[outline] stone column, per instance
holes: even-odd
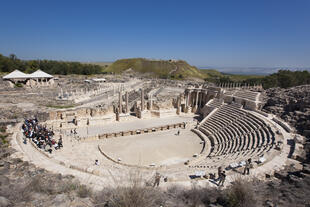
[[[142,112],[140,108],[138,106],[137,111],[137,116],[140,120],[142,117]]]
[[[196,95],[194,100],[192,100],[196,102],[193,103],[194,107],[192,108],[192,112],[195,113],[197,111],[198,107],[198,102],[199,92],[200,91],[196,90]]]
[[[186,102],[185,113],[188,113],[190,102],[190,97],[191,91],[188,90],[187,93]]]
[[[122,113],[122,94],[120,89],[119,94],[119,113]]]
[[[185,94],[185,107],[188,107],[188,99],[189,93],[187,91]]]
[[[119,113],[117,111],[116,113],[116,121],[119,121],[120,119]]]
[[[181,98],[179,95],[177,98],[177,110],[176,112],[179,116],[180,112],[180,106]]]
[[[144,89],[141,89],[141,112],[144,111]]]
[[[152,110],[153,101],[152,98],[152,93],[150,96],[150,110]]]
[[[201,108],[203,96],[203,94],[201,90],[200,97],[198,107],[199,108]]]
[[[199,95],[199,91],[197,91],[196,96],[196,100],[195,105],[197,109],[198,107]]]
[[[128,98],[128,92],[125,93],[126,105],[126,113],[129,113],[129,109]]]

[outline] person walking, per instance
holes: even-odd
[[[218,185],[218,186],[222,186],[220,187],[224,186],[224,185],[226,178],[226,174],[224,170],[220,175],[219,179],[220,178]]]
[[[160,175],[158,172],[156,172],[155,177],[155,181],[153,187],[157,186],[158,188],[159,185],[161,176]]]
[[[217,180],[220,180],[221,175],[222,171],[222,167],[220,165],[218,168],[218,176]]]
[[[244,170],[243,175],[247,174],[248,176],[250,173],[250,169],[252,166],[251,158],[249,158],[246,162]]]

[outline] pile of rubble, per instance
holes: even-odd
[[[291,126],[295,127],[298,133],[310,138],[310,85],[305,85],[301,86],[293,87],[288,89],[278,88],[272,88],[267,90],[266,94],[269,98],[263,109],[265,112],[272,113],[280,117],[285,121],[291,124]]]

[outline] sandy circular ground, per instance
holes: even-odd
[[[132,136],[120,137],[108,139],[103,140],[100,146],[104,153],[110,157],[115,160],[121,159],[121,162],[126,164],[137,165],[149,166],[154,163],[156,166],[165,165],[171,165],[183,163],[187,160],[192,159],[195,153],[199,154],[202,149],[201,139],[195,134],[189,130],[181,129],[175,129],[173,130],[163,131],[152,133],[138,135]],[[178,130],[180,130],[180,135],[176,135]]]

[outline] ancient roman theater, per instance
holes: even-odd
[[[75,176],[85,183],[98,187],[114,184],[124,184],[132,171],[138,171],[146,182],[151,182],[156,171],[164,177],[163,186],[173,184],[191,185],[193,181],[199,184],[213,184],[208,179],[217,173],[219,166],[226,170],[228,181],[232,181],[235,177],[242,174],[246,162],[250,157],[254,165],[248,178],[257,178],[262,179],[273,176],[274,172],[281,169],[290,164],[288,157],[293,155],[295,149],[289,144],[289,140],[294,138],[293,132],[289,125],[275,116],[261,111],[265,101],[263,88],[257,85],[253,86],[234,84],[206,85],[201,84],[169,87],[143,87],[139,82],[130,86],[122,84],[114,87],[109,98],[107,92],[101,88],[94,90],[87,98],[85,93],[76,92],[67,94],[62,91],[57,95],[58,99],[73,99],[77,102],[89,98],[97,101],[97,106],[86,104],[70,109],[49,110],[47,119],[39,124],[54,132],[53,136],[56,141],[61,137],[63,148],[50,152],[39,147],[30,140],[26,145],[21,123],[17,126],[18,130],[14,135],[13,146],[24,159],[32,162],[36,165],[51,171]],[[104,110],[98,103],[103,99],[108,106]]]

